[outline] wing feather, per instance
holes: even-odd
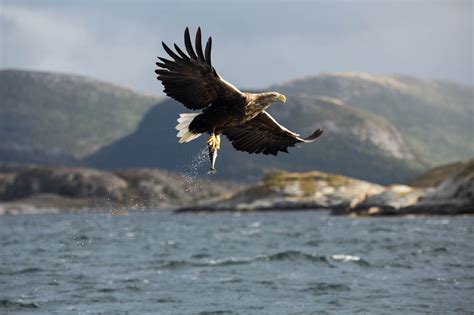
[[[158,76],[157,77],[162,83],[164,87],[164,92],[170,97],[180,102],[190,109],[202,109],[212,104],[223,104],[230,101],[242,99],[242,92],[234,86],[221,78],[211,63],[211,57],[212,39],[210,36],[206,44],[205,51],[203,52],[201,36],[201,28],[197,29],[195,40],[195,49],[194,51],[188,27],[184,34],[184,41],[187,54],[174,43],[175,52],[163,42],[162,44],[166,53],[174,60],[158,57],[159,61],[155,64],[159,67],[155,72]]]
[[[184,35],[185,45],[186,49],[189,55],[193,60],[197,60],[197,56],[194,51],[191,41],[190,35],[188,27],[185,30],[185,37]]]
[[[264,111],[253,119],[239,126],[225,129],[223,130],[223,134],[230,140],[234,148],[238,150],[250,153],[259,153],[277,155],[279,151],[288,153],[288,147],[292,147],[299,143],[305,143],[312,142],[319,138],[323,132],[321,129],[317,129],[313,134],[305,138],[301,138],[300,135],[287,129],[276,121],[271,115]]]
[[[195,45],[198,58],[199,61],[202,62],[204,61],[204,57],[202,48],[201,31],[200,27],[198,27],[196,34],[195,41]]]
[[[177,55],[163,42],[162,41],[162,45],[165,50],[174,60],[174,61],[179,63],[181,60],[181,58]]]
[[[182,59],[189,62],[191,59],[181,50],[177,44],[174,44],[174,47],[175,49],[181,57]]]
[[[205,58],[209,66],[211,66],[211,55],[212,43],[212,39],[210,36],[206,44],[205,51]]]

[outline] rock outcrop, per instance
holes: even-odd
[[[474,159],[453,170],[452,175],[443,174],[444,179],[435,187],[426,188],[401,185],[383,186],[344,176],[314,171],[303,173],[276,171],[268,172],[258,184],[244,188],[225,182],[216,182],[192,178],[170,172],[154,169],[120,170],[109,172],[85,168],[48,167],[9,165],[0,165],[0,214],[58,212],[83,210],[122,211],[129,209],[151,209],[172,208],[179,212],[194,211],[259,211],[282,210],[310,210],[329,209],[334,215],[373,216],[402,215],[443,215],[474,214]]]
[[[383,186],[343,176],[315,171],[313,172],[299,173],[279,171],[267,172],[262,182],[256,185],[226,196],[225,198],[199,204],[195,206],[182,208],[177,211],[181,212],[192,211],[235,211],[292,210],[315,209],[346,209],[354,198],[360,198],[360,194],[375,194],[383,191]]]
[[[411,206],[400,209],[402,214],[408,213],[411,214],[427,214],[431,213],[442,214],[474,214],[474,159],[465,164],[462,168],[449,177],[431,191],[419,202]]]
[[[213,182],[155,169],[139,169],[119,170],[111,172],[79,167],[66,167],[26,166],[11,164],[0,164],[0,214],[6,214],[56,212],[84,210],[131,209],[129,208],[148,209],[173,208],[190,204],[197,201],[216,197],[236,187],[235,185],[223,182]]]
[[[458,163],[442,167],[438,167],[424,175],[417,182],[425,185],[430,182],[434,183],[438,183],[435,187],[429,188],[417,188],[397,185],[388,187],[381,193],[364,198],[360,200],[354,200],[349,208],[341,210],[336,210],[332,213],[339,214],[362,215],[443,215],[474,214],[474,160],[464,163]],[[451,175],[446,173],[451,168]]]
[[[445,180],[455,173],[460,171],[466,166],[466,162],[457,162],[435,167],[416,177],[409,181],[408,185],[413,187],[424,188],[428,188],[435,187],[442,183]]]
[[[92,169],[82,168],[50,167],[36,167],[17,172],[4,189],[2,199],[7,200],[11,200],[23,198],[38,194],[51,193],[73,198],[83,198],[90,197],[107,198],[116,201],[122,201],[124,192],[128,185],[125,180],[111,173]]]
[[[455,168],[453,173],[435,187],[426,188],[401,185],[392,185],[385,187],[375,184],[347,177],[320,172],[292,173],[277,171],[267,173],[262,182],[256,185],[219,199],[202,203],[195,206],[180,208],[178,212],[195,211],[242,211],[330,209],[333,215],[367,216],[414,215],[445,215],[474,214],[474,160],[464,164],[463,168]]]
[[[406,185],[392,185],[385,188],[382,192],[375,194],[366,194],[352,200],[350,206],[344,209],[333,209],[333,214],[367,215],[396,215],[400,214],[400,209],[406,208],[415,204],[427,194],[427,189],[414,188]]]

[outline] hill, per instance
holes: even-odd
[[[266,169],[285,169],[291,171],[321,171],[341,174],[382,184],[406,182],[432,165],[467,159],[474,155],[474,145],[470,137],[472,132],[474,88],[445,82],[421,80],[404,76],[375,76],[366,74],[338,73],[315,76],[274,86],[270,88],[287,94],[287,104],[275,104],[269,110],[282,124],[304,136],[321,126],[326,132],[317,143],[290,149],[290,154],[283,153],[276,157],[253,155],[233,150],[225,139],[217,162],[218,178],[248,181],[258,179]],[[0,161],[23,163],[85,165],[107,169],[133,167],[155,167],[187,173],[206,174],[208,166],[207,154],[198,153],[206,147],[204,138],[185,145],[178,144],[174,127],[179,113],[187,111],[183,106],[172,101],[138,93],[126,88],[80,76],[39,72],[4,70],[0,72]]]
[[[397,130],[383,118],[333,99],[292,95],[285,104],[276,104],[269,110],[282,124],[302,134],[309,134],[316,127],[323,127],[326,132],[317,143],[301,146],[301,148],[290,148],[290,154],[282,153],[275,157],[271,156],[251,155],[233,150],[225,139],[217,161],[217,178],[237,179],[247,181],[259,179],[264,170],[276,168],[294,171],[306,171],[315,169],[337,173],[381,183],[387,183],[404,181],[420,171],[422,167],[407,147]],[[156,167],[184,172],[200,170],[203,175],[209,169],[207,154],[198,154],[206,146],[204,137],[184,145],[177,143],[175,125],[179,113],[185,111],[181,105],[171,100],[165,100],[153,108],[144,118],[136,132],[98,151],[85,160],[88,165],[101,168]]]
[[[372,75],[364,73],[327,73],[316,76],[300,79],[271,87],[288,94],[305,95],[319,95],[338,99],[357,108],[374,113],[385,118],[399,130],[410,150],[427,166],[433,166],[468,159],[474,157],[474,143],[471,138],[474,133],[474,87],[460,85],[443,81],[425,80],[407,76],[390,76]]]
[[[134,131],[145,112],[159,101],[158,97],[141,94],[126,88],[80,76],[64,74],[11,70],[0,70],[0,134],[2,138],[0,142],[0,161],[8,162],[65,163],[74,164],[81,158],[94,152],[101,147],[114,141]]]

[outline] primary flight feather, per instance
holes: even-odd
[[[212,66],[211,60],[212,38],[209,37],[203,52],[200,27],[196,33],[194,47],[193,47],[188,27],[184,34],[184,41],[187,54],[174,43],[175,52],[162,41],[163,48],[172,59],[158,58],[156,74],[163,85],[165,94],[192,110],[202,110],[197,113],[181,113],[176,127],[180,143],[188,142],[195,139],[204,133],[209,134],[208,144],[211,163],[211,171],[215,171],[215,162],[220,144],[220,134],[225,135],[231,142],[235,149],[251,153],[259,153],[277,155],[278,151],[288,152],[287,148],[299,143],[313,142],[322,134],[322,130],[318,129],[308,137],[303,138],[279,124],[265,109],[275,102],[286,102],[286,97],[278,92],[255,93],[242,92],[233,85],[223,79]]]

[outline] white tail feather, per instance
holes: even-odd
[[[202,134],[198,133],[193,133],[189,131],[189,126],[195,117],[199,115],[201,113],[181,113],[179,118],[178,119],[178,125],[174,128],[179,131],[178,132],[177,137],[181,139],[179,139],[179,143],[185,143],[193,140],[197,138]]]

